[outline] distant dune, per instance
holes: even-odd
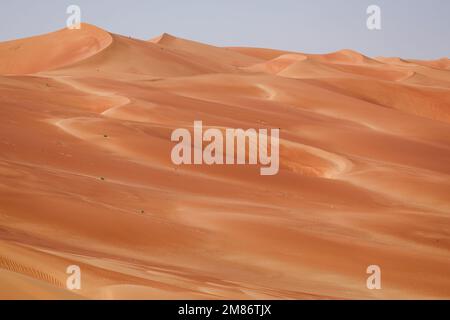
[[[110,33],[85,23],[80,30],[63,30],[42,36],[0,43],[0,299],[115,299],[373,299],[450,298],[450,60],[422,61],[397,58],[370,58],[349,49],[327,54],[312,54],[260,48],[217,47],[164,34],[148,42]],[[261,176],[256,166],[175,166],[171,161],[171,132],[177,128],[190,128],[197,119],[206,126],[220,128],[280,128],[280,172],[276,176]],[[82,271],[82,290],[68,291],[66,285],[68,265],[79,265]],[[382,290],[367,290],[367,266],[380,265],[382,272]]]

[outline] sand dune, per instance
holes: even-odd
[[[0,298],[65,299],[261,299],[450,298],[450,73],[448,60],[422,61],[393,58],[369,58],[351,49],[328,54],[310,54],[258,48],[221,48],[164,34],[148,42],[118,35],[84,24],[80,30],[63,30],[43,36],[0,43],[0,270]],[[261,176],[256,166],[176,166],[170,161],[172,129],[191,128],[196,119],[213,128],[280,128],[280,172],[274,176]],[[82,290],[70,291],[65,287],[68,265],[78,265],[82,271]],[[367,266],[377,264],[382,269],[382,290],[367,290]]]
[[[289,52],[281,50],[262,48],[240,47],[228,47],[227,49],[237,52],[260,59],[265,61],[274,59],[284,54],[295,54],[295,52]]]
[[[410,60],[411,62],[428,67],[434,68],[437,69],[450,70],[450,59],[445,57],[437,60],[424,61],[422,60]]]
[[[108,47],[112,42],[112,38],[110,34],[92,25],[84,24],[80,30],[75,30],[63,29],[55,33],[24,39],[11,41],[0,43],[0,74],[9,74],[14,75],[35,73],[41,71],[45,71],[68,65],[85,59],[98,53]]]
[[[171,50],[179,55],[184,57],[190,61],[194,61],[201,65],[207,65],[216,72],[232,72],[239,68],[253,65],[260,61],[260,59],[224,48],[220,48],[213,46],[175,37],[168,34],[164,34],[150,41],[167,50]]]

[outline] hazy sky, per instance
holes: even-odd
[[[399,56],[407,58],[438,58],[450,55],[450,0],[263,0],[81,0],[0,0],[0,41],[9,40],[54,31],[64,27],[67,19],[66,9],[68,5],[75,4],[82,8],[82,21],[97,25],[109,31],[142,39],[148,39],[165,32],[181,37],[222,46],[245,46],[266,47],[316,53],[330,52],[345,48],[353,49],[371,56]],[[382,31],[369,31],[366,26],[367,15],[366,10],[371,3],[381,7]]]

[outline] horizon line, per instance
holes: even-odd
[[[190,41],[221,48],[249,48],[270,50],[283,51],[295,54],[323,55],[337,53],[344,51],[352,51],[372,59],[385,58],[398,58],[404,60],[427,61],[431,61],[450,60],[450,56],[442,56],[434,58],[428,58],[426,59],[409,57],[399,56],[370,55],[358,50],[350,48],[343,48],[332,51],[320,51],[316,52],[302,51],[294,51],[290,49],[274,48],[267,46],[255,46],[238,44],[229,46],[224,46],[178,36],[168,32],[164,32],[152,37],[145,39],[119,33],[112,32],[105,28],[93,23],[87,22],[81,22],[81,26],[85,25],[99,29],[110,34],[126,37],[145,42],[149,42],[162,36],[167,35],[179,39]],[[37,34],[17,38],[1,41],[0,40],[0,45],[5,43],[24,40],[49,35],[66,30],[72,30],[66,26],[55,30]],[[79,29],[72,29],[75,30]]]

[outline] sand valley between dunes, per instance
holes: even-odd
[[[450,298],[450,59],[424,61],[395,58],[370,58],[349,49],[327,54],[309,54],[267,49],[211,46],[165,34],[148,42],[114,34],[85,23],[80,30],[63,30],[42,36],[0,43],[0,299],[263,299]],[[260,176],[258,166],[175,166],[171,161],[171,132],[177,128],[189,128],[198,119],[211,128],[280,128],[280,167],[277,176]],[[66,289],[66,267],[77,264],[82,270],[82,290],[70,291]],[[382,290],[367,290],[367,266],[380,265],[382,272]]]

